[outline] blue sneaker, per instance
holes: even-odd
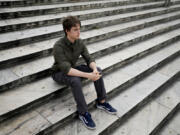
[[[101,103],[97,102],[99,103],[96,104],[97,108],[104,110],[109,113],[112,114],[116,114],[117,112],[118,111],[114,108],[108,103],[107,102]]]
[[[81,115],[83,114],[79,114],[79,117],[80,119],[83,123],[88,129],[95,129],[96,127],[95,123],[94,122],[91,117],[91,114],[87,112],[84,113],[86,114]]]

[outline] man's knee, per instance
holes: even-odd
[[[97,70],[101,73],[102,73],[102,69],[99,67],[97,67]]]
[[[72,86],[76,85],[77,87],[77,85],[81,85],[81,79],[82,78],[73,76],[72,78],[71,76],[71,84]]]

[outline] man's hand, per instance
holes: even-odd
[[[97,69],[96,67],[93,71],[94,74],[100,74]]]
[[[101,76],[97,70],[98,69],[93,70],[93,72],[89,73],[80,71],[76,69],[72,68],[71,68],[67,75],[74,76],[82,77],[87,78],[93,81],[94,81],[98,80]]]
[[[95,62],[91,62],[90,64],[90,68],[94,70],[93,71],[92,74],[91,72],[88,78],[92,80],[93,81],[95,81],[99,79],[102,75],[100,75],[100,71],[99,73],[96,66],[96,63]]]
[[[100,75],[98,71],[96,72],[89,73],[88,78],[88,79],[92,79],[90,80],[95,81],[99,79],[102,75]]]

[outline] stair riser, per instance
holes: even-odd
[[[91,1],[98,1],[96,0],[76,0],[78,1],[70,0],[60,0],[62,1],[54,0],[33,0],[29,1],[24,0],[20,1],[1,1],[0,4],[0,8],[15,7],[21,7],[28,6],[43,5],[48,5],[52,4],[65,3],[70,2],[74,3],[77,2],[81,2],[88,1],[86,2]],[[140,2],[155,1],[163,1],[161,0],[135,0]],[[132,2],[134,2],[133,0]]]
[[[99,133],[103,135],[105,134],[109,135],[115,128],[116,127],[120,127],[118,126],[127,120],[127,119],[135,113],[142,107],[146,104],[155,96],[160,93],[161,93],[161,90],[165,88],[172,83],[180,76],[180,72],[179,72],[162,85],[149,95],[145,98],[128,112],[119,119],[114,123],[111,125],[101,133]],[[155,72],[157,69],[166,64],[173,59],[179,56],[180,55],[180,51],[178,52],[164,60],[145,71],[139,75],[133,78],[122,85],[112,90],[111,92],[107,93],[108,100],[116,96],[129,87],[130,87],[146,76],[147,76],[153,72]],[[40,131],[37,135],[45,135],[50,134],[58,128],[63,127],[67,124],[71,122],[76,116],[77,118],[77,114],[76,112],[49,127],[44,130]],[[95,108],[95,101],[94,101],[88,104],[88,110],[96,109]]]
[[[114,2],[93,4],[81,5],[77,6],[65,7],[56,8],[46,9],[35,10],[27,11],[11,12],[5,13],[0,13],[0,19],[5,19],[25,17],[35,16],[42,15],[53,14],[58,13],[62,13],[74,11],[88,10],[92,9],[96,9],[110,7],[114,7],[122,5],[133,4],[133,2],[129,1],[124,1],[122,2]]]
[[[157,12],[149,13],[141,15],[134,16],[120,19],[113,20],[111,21],[107,21],[103,23],[98,23],[91,25],[87,26],[86,29],[99,28],[107,26],[114,25],[120,23],[131,21],[139,19],[141,19],[154,16],[161,15],[167,13],[176,12],[174,11],[178,11],[180,10],[179,6],[178,8],[169,9]],[[62,18],[58,18],[56,19],[55,19],[43,21],[29,23],[25,23],[14,25],[9,25],[0,27],[0,33],[12,32],[13,31],[21,30],[33,28],[42,27],[46,26],[53,25],[61,24],[62,20]],[[85,20],[82,14],[80,21]],[[115,15],[113,14],[103,14],[106,16]]]
[[[50,94],[40,98],[40,99],[35,100],[32,102],[28,104],[18,108],[15,110],[0,116],[0,122],[5,120],[18,114],[20,114],[24,112],[24,111],[28,111],[31,108],[36,107],[50,100],[54,97],[58,95],[60,95],[62,96],[66,94],[70,91],[70,88],[65,87],[61,89],[54,92]],[[178,51],[178,52],[170,56],[166,59],[157,64],[151,68],[135,77],[128,81],[124,84],[119,87],[122,88],[120,87],[124,88],[125,86],[129,86],[135,83],[133,82],[138,79],[142,78],[147,74],[149,74],[153,72],[160,66],[167,63],[173,59],[180,55],[180,51]],[[118,69],[122,66],[126,64],[127,64],[127,60],[126,63],[122,64],[124,62],[120,62],[109,67],[103,70],[103,74],[106,75],[107,75]],[[76,114],[72,114],[72,115],[68,117],[72,118],[72,116],[76,116]],[[180,39],[179,37],[178,37],[175,38],[178,40]],[[170,40],[168,42],[169,44],[172,43]],[[132,61],[133,58],[132,58],[128,60],[131,61]],[[64,121],[68,121],[66,118]],[[139,55],[139,56],[143,57],[140,55]]]
[[[108,135],[112,133],[116,129],[122,125],[139,110],[142,108],[156,97],[162,93],[162,89],[164,92],[164,88],[165,89],[173,83],[179,78],[180,78],[180,72],[179,72],[176,74],[163,84],[160,86],[155,90],[151,93],[145,98],[135,106],[127,113],[125,114],[117,120],[107,128],[105,129],[100,133],[98,134],[101,135]]]
[[[167,29],[157,31],[140,37],[134,39],[109,48],[93,53],[92,55],[94,58],[98,58],[108,54],[110,54],[119,50],[125,47],[126,47],[130,46],[139,42],[141,42],[159,35],[176,29],[180,27],[180,24],[178,24],[171,27],[165,28]],[[49,76],[51,74],[51,70],[49,67],[49,69],[33,74],[29,76],[26,76],[22,78],[11,82],[0,86],[0,92],[3,92],[19,86],[25,84],[32,82],[45,77]],[[141,57],[148,54],[158,50],[164,47],[170,43],[174,42],[179,39],[177,38],[173,38],[175,39],[172,39],[167,42],[160,44],[160,45],[153,48],[149,50],[143,52],[139,54],[138,53],[136,57],[135,55],[131,61],[136,59],[137,57]],[[41,52],[37,54],[37,53],[29,55],[24,57],[20,57],[20,58],[15,60],[17,61],[13,63],[23,63],[25,58],[27,58],[31,57],[31,59],[37,58],[37,56],[41,57],[45,57],[43,55],[44,53]],[[84,62],[81,58],[77,63],[80,64]],[[122,65],[125,64],[130,63],[123,60]],[[52,52],[52,49],[49,49],[49,56]],[[42,54],[42,56],[38,56],[41,54]],[[6,65],[3,66],[7,66],[7,63]],[[47,55],[47,52],[46,54]]]

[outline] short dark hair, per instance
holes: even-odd
[[[76,27],[77,24],[79,24],[81,28],[81,23],[79,19],[75,16],[68,16],[64,18],[62,22],[63,28],[65,35],[67,35],[66,30],[70,31],[72,27]]]

